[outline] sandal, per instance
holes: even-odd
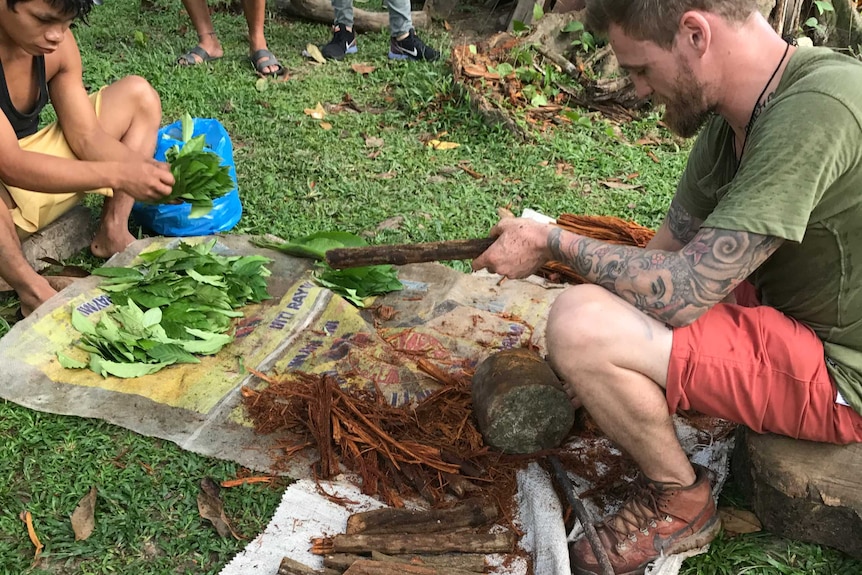
[[[217,60],[221,58],[221,56],[212,56],[205,50],[201,46],[197,45],[177,59],[177,66],[192,66]]]
[[[262,77],[273,76],[280,76],[284,74],[286,70],[285,69],[273,53],[267,49],[261,49],[254,52],[250,57],[250,61],[258,75]],[[276,70],[268,73],[264,73],[264,69],[275,66]]]

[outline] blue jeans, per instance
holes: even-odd
[[[389,24],[391,36],[396,37],[408,33],[412,26],[410,0],[385,0],[389,14]],[[353,7],[353,0],[332,0],[332,4],[335,14],[335,19],[334,23],[343,27],[353,27],[354,20]]]

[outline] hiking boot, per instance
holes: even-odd
[[[440,53],[436,50],[426,45],[415,33],[414,29],[411,28],[407,36],[401,40],[396,40],[393,36],[390,41],[390,46],[388,58],[397,60],[416,60],[435,61],[440,57]]]
[[[636,494],[625,503],[619,511],[595,527],[616,575],[639,575],[643,573],[647,565],[661,554],[667,555],[698,548],[710,542],[720,531],[721,523],[714,504],[706,469],[694,465],[697,476],[695,483],[688,487],[642,479],[638,482]],[[597,575],[602,572],[585,535],[570,545],[570,555],[574,575]]]
[[[326,45],[321,48],[321,53],[325,58],[335,60],[342,60],[346,54],[353,54],[358,51],[355,32],[338,25],[332,26],[333,38]]]

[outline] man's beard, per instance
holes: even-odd
[[[665,110],[663,121],[669,130],[682,137],[687,138],[693,137],[714,113],[713,107],[707,105],[704,100],[704,86],[694,78],[691,68],[682,63],[682,68],[675,82],[675,93],[666,98],[657,96],[653,98],[655,104],[664,104]]]

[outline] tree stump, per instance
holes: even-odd
[[[830,546],[838,549],[862,561],[862,444],[838,446],[792,439],[771,434],[761,435],[741,427],[742,431],[739,435],[733,463],[735,477],[752,499],[754,511],[767,530],[788,538]]]

